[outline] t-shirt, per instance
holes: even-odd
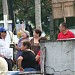
[[[21,64],[24,69],[27,68],[35,68],[36,66],[35,55],[30,51],[24,51],[21,56],[23,57],[22,64]]]
[[[58,39],[65,39],[70,38],[74,38],[74,34],[70,31],[69,30],[65,33],[67,34],[65,34],[61,32],[58,34]]]

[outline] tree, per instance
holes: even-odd
[[[42,30],[41,19],[41,1],[39,0],[35,0],[35,16],[36,28]]]
[[[26,20],[30,20],[34,25],[35,27],[35,0],[14,0],[14,11],[18,11],[17,15],[16,13],[16,17],[17,17],[21,20],[25,19]],[[50,17],[51,7],[50,9],[50,4],[49,0],[40,0],[41,2],[41,16],[42,14],[41,18],[42,26],[44,31],[48,34],[49,34],[49,32],[50,26],[49,28],[50,23],[51,22],[49,22],[47,17]]]
[[[42,18],[41,16],[43,30],[47,33],[46,34],[50,35],[50,14],[52,11],[50,0],[41,0],[41,6],[42,12],[41,10],[42,16],[41,14]]]
[[[35,0],[13,0],[14,2],[14,6],[15,18],[19,18],[21,20],[26,20],[26,21],[30,20],[34,25],[35,27]],[[42,14],[41,19],[42,27],[44,31],[48,34],[49,34],[49,28],[50,30],[49,24],[50,26],[50,21],[48,21],[48,17],[50,17],[51,8],[50,3],[49,1],[51,0],[40,0],[41,2],[41,16]],[[3,16],[2,13],[3,15],[2,4],[2,0],[0,0],[0,17],[2,20]],[[1,18],[1,16],[2,16],[2,17]]]
[[[35,11],[33,10],[35,10],[34,5],[34,0],[14,0],[14,11],[18,11],[18,16],[16,13],[16,17],[17,17],[21,20],[25,19],[26,21],[31,20],[32,20],[33,24],[34,22],[34,18],[32,18],[36,15],[34,15]]]

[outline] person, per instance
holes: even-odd
[[[35,58],[37,63],[36,69],[39,70],[40,70],[40,53],[41,55],[40,51],[40,49]],[[39,43],[47,41],[47,38],[46,37],[43,37],[39,38]]]
[[[40,49],[39,41],[38,41],[41,36],[41,32],[42,34],[41,30],[37,29],[35,29],[33,33],[33,38],[30,40],[31,44],[31,51],[32,49],[35,53],[35,57]]]
[[[1,35],[0,42],[0,57],[2,57],[7,61],[8,65],[8,70],[11,71],[12,71],[12,63],[11,56],[12,58],[11,53],[10,46],[9,42],[5,39],[7,34],[6,30],[3,28],[5,27],[1,27],[0,30]]]
[[[17,60],[18,64],[18,72],[13,73],[12,75],[19,75],[20,72],[35,71],[36,71],[36,65],[35,56],[33,52],[30,48],[31,48],[31,44],[30,41],[23,41],[22,43],[21,50],[23,51],[21,55],[19,56]]]
[[[35,71],[36,61],[35,60],[35,56],[31,49],[30,50],[31,46],[31,45],[29,41],[24,41],[21,47],[21,51],[22,49],[23,51],[21,55],[20,57],[19,55],[18,62],[18,67],[20,70],[31,71]]]
[[[1,57],[0,58],[0,75],[7,75],[8,69],[8,65],[5,59]]]
[[[22,53],[21,47],[22,43],[22,41],[27,40],[29,40],[29,32],[25,30],[26,31],[22,31],[22,35],[20,39],[19,40],[18,44],[16,45],[15,43],[15,48],[17,49],[16,60],[18,59],[18,58]]]
[[[74,38],[74,33],[73,33],[67,28],[67,24],[63,22],[64,23],[61,23],[59,27],[60,33],[59,32],[57,40],[67,39],[70,38]]]
[[[26,24],[26,26],[25,30],[29,31],[30,33],[31,38],[33,35],[33,30],[30,24]]]

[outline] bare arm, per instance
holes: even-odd
[[[23,71],[23,67],[22,69],[21,63],[23,59],[23,57],[21,56],[19,56],[18,61],[18,66],[19,70]]]
[[[40,56],[38,55],[35,57],[36,61],[39,61],[40,60]]]

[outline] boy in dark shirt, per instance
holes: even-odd
[[[28,68],[35,68],[35,55],[30,51],[24,51],[21,56],[23,58],[22,62],[21,66],[22,64],[23,69]]]
[[[29,41],[23,41],[21,48],[22,52],[23,51],[21,55],[20,57],[19,55],[18,62],[18,69],[21,70],[12,74],[13,75],[19,75],[20,71],[36,71],[35,67],[36,67],[35,55],[33,51],[29,48],[31,48],[31,45]]]
[[[18,68],[23,71],[23,70],[28,71],[35,71],[36,61],[35,60],[35,56],[32,50],[30,50],[31,46],[30,42],[28,41],[24,41],[26,42],[23,42],[21,49],[22,51],[23,49],[23,51],[22,55],[18,58]]]

